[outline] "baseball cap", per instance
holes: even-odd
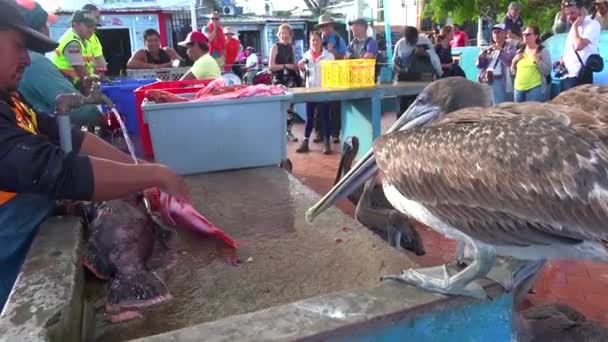
[[[73,14],[71,22],[82,23],[90,27],[97,27],[97,19],[92,16],[91,12],[87,11],[80,10],[76,10]]]
[[[187,44],[195,42],[203,43],[208,44],[208,40],[207,36],[203,33],[199,31],[193,31],[189,33],[184,41],[178,43],[178,45],[183,46],[187,46]]]
[[[91,3],[86,3],[81,9],[82,11],[89,12],[96,12],[101,10],[98,7]],[[103,26],[101,22],[101,17],[97,17],[99,18],[92,17],[97,21],[97,26],[99,27]]]
[[[35,52],[44,53],[52,51],[58,46],[58,43],[52,40],[45,35],[31,28],[26,22],[17,3],[13,0],[0,0],[0,29],[5,29],[9,28],[21,32],[25,37],[26,48]]]
[[[367,26],[367,21],[363,18],[358,18],[352,21],[349,21],[348,24],[350,26],[359,24],[360,25]]]
[[[492,30],[498,29],[499,30],[503,30],[504,32],[505,28],[505,24],[504,23],[500,23],[498,24],[494,24],[496,25],[492,26]]]
[[[48,13],[42,8],[40,4],[33,0],[17,0],[16,2],[27,26],[36,30],[40,29],[44,24],[49,23],[54,23],[57,21],[58,17],[52,13]]]

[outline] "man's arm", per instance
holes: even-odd
[[[146,52],[142,49],[140,49],[130,58],[127,64],[127,69],[152,69],[170,67],[172,66],[172,62],[161,64],[157,64],[147,63]]]
[[[369,41],[367,45],[366,53],[363,56],[363,58],[367,59],[371,59],[375,58],[378,52],[378,50],[377,43],[375,39],[369,39]]]
[[[207,32],[207,34],[209,42],[213,41],[216,38],[217,34],[217,27],[215,23],[211,23],[207,25],[208,34]]]
[[[86,200],[106,200],[119,198],[150,187],[159,186],[165,191],[183,197],[189,198],[187,187],[181,178],[168,168],[158,164],[131,165],[110,160],[80,155],[77,151],[89,148],[77,131],[73,134],[74,151],[67,154],[43,135],[33,135],[15,125],[4,117],[0,117],[0,164],[4,167],[0,168],[0,190],[22,193],[27,192],[45,194],[52,198],[59,199]],[[48,117],[40,116],[41,133],[56,134],[56,129]],[[112,152],[105,151],[93,150],[93,152],[112,157]],[[10,108],[5,104],[1,112],[10,112]]]
[[[583,15],[574,22],[571,28],[571,32],[572,30],[574,35],[574,40],[573,44],[575,49],[579,51],[583,49],[593,41],[598,41],[601,33],[601,25],[594,19],[583,31],[582,36],[579,32],[578,28],[583,24],[584,19]]]
[[[164,48],[165,52],[167,52],[172,61],[174,60],[178,60],[183,61],[183,59],[174,49],[168,47]]]
[[[85,63],[83,58],[80,44],[76,41],[73,41],[64,48],[64,53],[70,64],[74,69],[81,81],[81,88],[80,90],[83,94],[88,95],[90,89],[84,89],[84,80],[88,73],[85,67]]]

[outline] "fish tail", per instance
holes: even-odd
[[[119,312],[124,309],[133,309],[144,308],[164,302],[172,298],[164,282],[153,273],[141,270],[131,273],[120,273],[114,278],[110,287],[109,293],[106,304],[106,312],[113,313]]]
[[[227,234],[222,230],[214,225],[201,215],[197,213],[190,218],[194,220],[192,225],[198,228],[204,232],[215,236],[219,238],[231,247],[237,248],[237,243]]]
[[[97,278],[103,280],[109,280],[112,272],[111,267],[106,257],[98,249],[94,244],[88,243],[82,257],[82,262],[83,266],[96,276]]]
[[[238,246],[237,242],[229,236],[223,231],[219,229],[214,229],[216,230],[213,230],[212,234],[216,236],[223,241],[228,245],[233,248],[237,248]]]

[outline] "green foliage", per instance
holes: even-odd
[[[507,8],[511,0],[498,0],[494,1],[488,0],[431,0],[427,2],[424,11],[425,18],[429,16],[436,22],[441,22],[450,17],[457,23],[460,23],[471,20],[476,20],[480,15],[486,18],[499,22],[503,20],[506,15]],[[540,27],[542,33],[550,32],[556,12],[560,9],[560,0],[523,0],[519,2],[521,6],[521,15],[526,25],[536,25]]]

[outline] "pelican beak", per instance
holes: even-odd
[[[370,149],[361,160],[359,160],[355,166],[317,203],[306,212],[306,219],[310,224],[319,215],[328,208],[332,206],[337,200],[344,198],[366,182],[369,178],[374,176],[378,169],[372,149]]]
[[[378,168],[372,148],[352,168],[324,197],[306,212],[306,220],[310,223],[319,215],[339,200],[347,196],[376,174]],[[420,106],[416,100],[387,131],[386,134],[396,131],[421,126],[431,121],[436,117],[437,113],[436,107],[424,106]]]

